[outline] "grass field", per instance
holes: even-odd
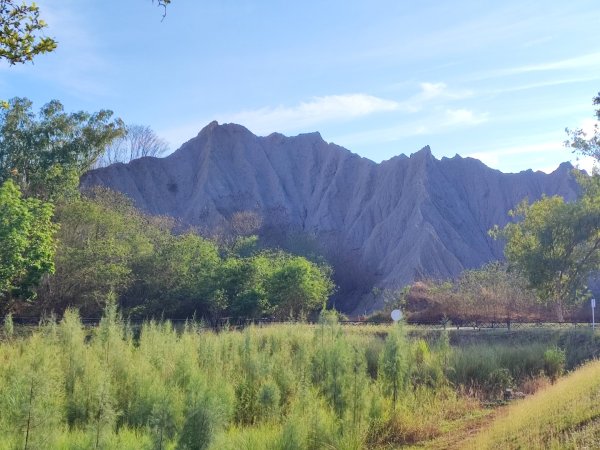
[[[583,358],[581,344],[587,342],[587,354],[593,354],[597,338],[588,334],[538,334],[531,344],[524,344],[534,336],[529,331],[519,345],[516,331],[495,340],[489,332],[467,335],[409,329],[403,326],[341,327],[333,314],[325,315],[319,325],[285,324],[216,333],[199,330],[191,324],[176,331],[170,323],[145,323],[140,330],[133,330],[110,309],[98,327],[83,328],[76,313],[71,311],[58,323],[51,321],[23,335],[7,327],[0,345],[0,449],[275,449],[450,448],[461,444],[479,429],[489,429],[489,445],[504,435],[495,429],[504,419],[493,420],[504,411],[498,408],[505,387],[534,390],[549,384],[570,359]],[[569,439],[594,439],[592,404],[579,402],[567,427]],[[556,442],[563,443],[567,438],[556,433]],[[525,442],[537,444],[535,436]]]

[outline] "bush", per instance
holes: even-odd
[[[545,351],[543,356],[544,366],[544,372],[550,379],[554,383],[557,379],[563,373],[566,359],[565,352],[557,347],[549,349]]]

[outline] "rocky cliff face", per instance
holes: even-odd
[[[550,175],[530,170],[516,174],[505,174],[489,168],[478,160],[458,157],[434,159],[428,146],[408,157],[402,155],[377,164],[334,144],[327,144],[317,132],[288,138],[278,133],[259,138],[240,125],[213,122],[166,159],[146,158],[89,172],[81,180],[82,188],[102,184],[130,196],[138,207],[152,214],[171,215],[186,223],[209,231],[225,226],[236,212],[253,211],[262,218],[262,234],[273,242],[283,245],[290,242],[290,236],[312,237],[333,265],[340,288],[336,304],[349,312],[365,312],[381,306],[381,300],[369,295],[373,286],[398,288],[420,277],[453,277],[466,268],[472,268],[502,256],[501,244],[492,240],[486,232],[496,224],[503,225],[508,221],[507,212],[527,196],[532,201],[543,195],[561,195],[568,199],[575,198],[577,187],[570,173],[572,166],[566,162]]]

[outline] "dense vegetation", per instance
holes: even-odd
[[[87,316],[99,316],[109,295],[115,297],[124,312],[135,317],[202,317],[210,321],[224,316],[251,318],[270,316],[282,318],[306,315],[322,309],[333,289],[330,270],[326,265],[263,246],[252,233],[254,218],[241,212],[232,218],[232,231],[214,240],[201,236],[193,230],[185,230],[172,219],[148,216],[135,209],[126,197],[107,190],[97,189],[81,194],[78,189],[79,176],[105,158],[118,159],[163,152],[164,144],[146,127],[127,127],[119,120],[113,120],[111,111],[66,113],[58,101],[49,102],[36,116],[28,99],[15,98],[0,112],[0,313],[15,312],[21,315],[38,316],[44,312],[62,312],[68,307],[74,307]]]
[[[480,346],[480,351],[452,349],[446,332],[408,338],[402,325],[354,329],[338,325],[334,314],[324,313],[318,326],[291,324],[216,333],[200,330],[192,323],[176,331],[170,323],[148,322],[136,330],[120,320],[112,304],[98,328],[84,330],[75,311],[68,310],[58,325],[52,319],[31,333],[18,337],[9,320],[5,325],[4,338],[0,343],[0,428],[3,438],[0,448],[190,448],[239,449],[384,448],[430,440],[486,414],[478,400],[501,399],[505,387],[544,385],[564,369],[565,350],[544,342],[526,347],[509,345]]]
[[[551,312],[540,304],[534,292],[527,288],[526,282],[518,272],[508,270],[506,263],[492,262],[478,269],[466,270],[454,280],[440,280],[430,279],[417,282],[407,289],[401,300],[409,318],[416,321],[455,323],[460,323],[465,321],[484,322],[490,321],[507,323],[510,328],[511,321],[531,321],[550,317]]]

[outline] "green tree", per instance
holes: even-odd
[[[330,277],[330,269],[326,266],[320,266],[302,257],[281,254],[271,256],[277,260],[273,273],[268,278],[266,284],[267,296],[273,308],[274,315],[278,317],[298,317],[302,311],[306,313],[321,309],[325,306],[328,297],[333,293],[334,285]]]
[[[391,394],[393,409],[394,411],[398,402],[400,393],[402,393],[406,387],[409,380],[409,372],[410,366],[409,359],[410,347],[406,339],[405,333],[401,323],[393,328],[386,338],[383,350],[380,357],[379,367],[379,372],[382,376],[382,381],[387,394]]]
[[[12,65],[29,62],[38,55],[54,51],[57,46],[57,41],[52,38],[43,36],[43,31],[47,26],[46,22],[40,18],[39,8],[34,2],[30,3],[14,0],[0,0],[0,60],[4,59]],[[164,10],[163,19],[166,15],[167,7],[172,0],[156,0],[156,4]]]
[[[0,58],[8,61],[11,65],[29,62],[37,55],[53,51],[58,44],[54,39],[41,35],[42,30],[48,25],[39,16],[39,7],[34,3],[28,4],[24,2],[12,0],[0,0]]]
[[[12,98],[0,113],[0,183],[12,179],[18,183],[25,196],[34,196],[46,200],[55,200],[66,197],[76,195],[80,176],[92,167],[96,160],[105,150],[108,144],[124,133],[124,126],[120,119],[112,120],[112,111],[104,110],[92,114],[84,112],[66,113],[62,104],[56,99],[43,106],[37,115],[32,112],[32,102],[25,98]]]
[[[30,298],[34,296],[33,289],[39,282],[43,275],[54,271],[55,235],[58,227],[52,223],[53,205],[34,199],[24,199],[17,185],[10,180],[6,180],[0,187],[0,299],[10,300],[14,297]]]
[[[590,135],[581,129],[571,130],[567,128],[566,131],[569,137],[565,143],[565,145],[572,148],[575,153],[579,153],[585,156],[592,156],[596,161],[600,161],[600,128],[596,122],[592,135]],[[593,98],[593,105],[600,106],[600,91],[597,96]],[[600,107],[595,112],[595,116],[597,120],[600,120]]]
[[[134,283],[125,294],[125,304],[141,314],[159,316],[164,313],[170,316],[191,317],[195,314],[201,316],[214,316],[219,314],[224,307],[217,292],[216,281],[216,274],[221,264],[221,260],[216,244],[191,232],[180,235],[172,235],[168,230],[150,232],[147,227],[145,232],[149,237],[154,249],[143,258],[133,263]]]
[[[579,200],[567,204],[562,197],[544,197],[540,200],[531,204],[526,201],[522,202],[511,215],[520,218],[519,222],[507,224],[503,229],[495,228],[492,233],[496,236],[506,238],[505,255],[512,267],[522,273],[541,301],[554,306],[559,321],[564,321],[564,309],[585,298],[587,291],[586,283],[591,274],[597,271],[600,267],[600,189],[597,182],[581,178],[583,194]]]
[[[149,234],[155,231],[146,218],[134,208],[128,200],[121,195],[104,190],[98,189],[81,198],[59,204],[56,216],[61,225],[58,235],[59,244],[55,258],[56,268],[55,274],[47,279],[40,290],[40,305],[49,309],[62,310],[69,306],[80,308],[83,314],[97,313],[102,310],[108,293],[113,292],[120,296],[131,285],[135,277],[134,270],[135,262],[152,253],[153,247]]]

